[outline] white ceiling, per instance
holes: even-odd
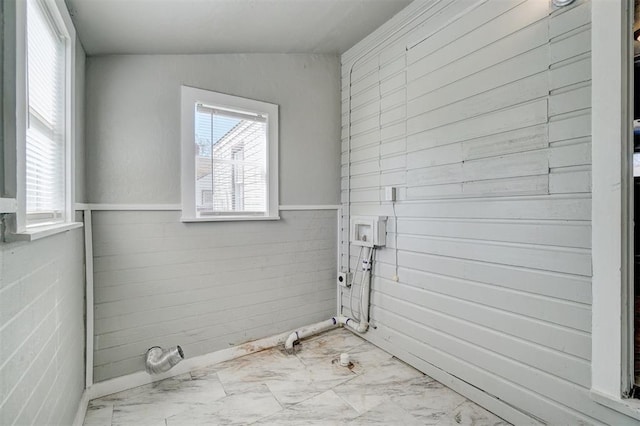
[[[409,4],[413,0],[66,0],[79,35],[86,52],[91,55],[110,54],[168,54],[225,53],[343,53]]]

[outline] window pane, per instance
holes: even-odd
[[[27,4],[27,72],[28,94],[28,125],[26,139],[26,198],[27,226],[63,221],[65,177],[64,93],[64,66],[65,42],[57,33],[50,17],[37,1],[29,0]]]
[[[266,118],[239,111],[225,111],[218,108],[197,105],[195,124],[196,162],[196,209],[199,216],[222,214],[264,214],[266,210],[266,157],[267,139]]]

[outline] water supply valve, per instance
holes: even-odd
[[[381,247],[386,245],[386,216],[352,216],[350,222],[350,238],[351,244],[366,247]]]

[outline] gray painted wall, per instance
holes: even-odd
[[[181,345],[187,357],[202,355],[289,330],[325,319],[334,314],[336,308],[335,271],[336,249],[336,210],[303,212],[283,212],[280,221],[213,223],[179,223],[180,212],[94,212],[95,332],[94,377],[98,381],[144,370],[143,355],[149,347]]]
[[[150,346],[182,344],[187,357],[201,355],[319,321],[335,314],[336,211],[281,211],[282,220],[180,224],[178,211],[94,212],[95,310],[95,381],[100,381],[144,370],[143,355]],[[184,84],[279,104],[280,108],[280,204],[302,205],[338,204],[339,164],[339,108],[340,78],[338,57],[323,55],[176,55],[168,56],[115,56],[87,58],[87,170],[91,170],[87,188],[90,203],[180,203],[180,101],[180,84]]]
[[[390,215],[387,247],[377,252],[372,291],[371,315],[374,326],[364,337],[426,372],[438,368],[533,416],[553,424],[595,423],[636,424],[633,420],[594,402],[589,395],[591,370],[591,276],[590,1],[583,0],[557,11],[547,1],[491,0],[469,11],[470,2],[451,1],[427,2],[428,11],[358,61],[347,51],[342,62],[343,139],[342,172],[343,203],[349,199],[352,215]],[[383,199],[383,186],[398,186],[400,198],[394,207]],[[351,135],[351,194],[347,191],[347,136]],[[348,313],[348,292],[343,292],[343,309]],[[358,251],[351,249],[352,265]],[[397,270],[399,282],[391,280]]]
[[[338,58],[330,55],[166,55],[146,56],[134,55],[89,57],[87,61],[87,138],[90,142],[87,149],[87,168],[89,172],[87,187],[90,203],[180,203],[180,88],[182,84],[278,104],[280,108],[280,204],[336,204],[338,200],[339,168],[335,160],[339,155],[339,95],[340,79]]]
[[[0,243],[0,424],[39,425],[72,425],[84,389],[85,373],[85,330],[84,315],[85,309],[84,250],[83,229],[77,229],[27,243]],[[84,50],[77,39],[76,68],[76,101],[81,111],[84,98]],[[79,198],[83,196],[84,167],[82,153],[77,160],[76,186]],[[76,121],[76,152],[83,152],[83,115],[79,114]],[[3,27],[8,31],[15,31],[13,2],[3,2],[4,18],[14,21]],[[14,52],[3,51],[5,72],[14,70]],[[3,33],[3,39],[14,40],[14,35]],[[6,183],[15,185],[14,179],[8,179]],[[3,86],[2,89],[13,90],[13,86]],[[14,44],[8,42],[4,46],[13,48]],[[11,143],[12,137],[4,142]]]

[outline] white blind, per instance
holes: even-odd
[[[195,123],[196,163],[196,210],[199,216],[226,214],[249,215],[263,215],[266,211],[267,182],[266,177],[267,130],[265,116],[239,111],[234,111],[203,105],[196,105]]]
[[[27,226],[41,225],[63,221],[65,201],[65,93],[64,80],[65,52],[65,41],[58,33],[56,27],[48,13],[37,0],[28,0],[27,5],[27,73],[28,95],[28,125],[26,137],[26,200]]]

